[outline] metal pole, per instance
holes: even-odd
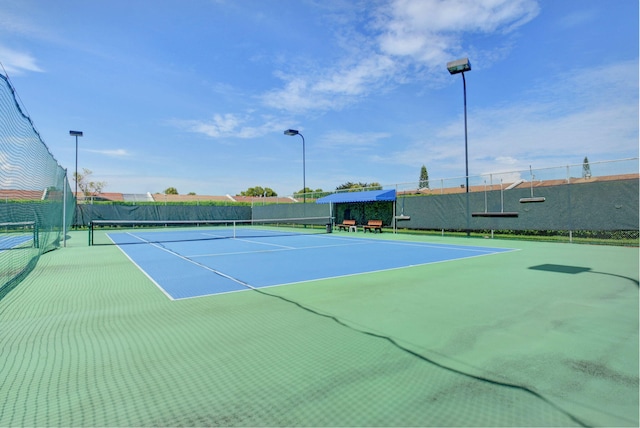
[[[306,176],[305,153],[305,139],[303,135],[298,131],[294,129],[288,129],[283,133],[286,135],[291,136],[298,135],[302,138],[303,148],[303,203],[307,204],[306,203]]]
[[[300,135],[302,139],[303,145],[303,203],[306,203],[306,175],[305,154],[305,141],[304,137],[301,133],[297,134]]]
[[[469,179],[468,158],[467,123],[467,112],[466,89],[466,81],[464,71],[471,71],[471,65],[468,58],[461,58],[461,59],[447,63],[447,68],[450,74],[462,74],[464,99],[464,122],[465,144],[465,173],[466,213],[467,237],[470,237],[470,224],[469,189]]]
[[[75,171],[74,180],[75,184],[74,201],[75,201],[74,208],[74,231],[77,227],[76,222],[77,209],[78,201],[77,195],[78,195],[77,189],[78,185],[78,135],[75,135]]]
[[[84,136],[82,131],[78,131],[70,130],[69,133],[70,135],[75,137],[75,175],[74,179],[75,183],[75,189],[74,198],[75,202],[74,211],[74,229],[76,228],[76,224],[77,218],[76,214],[78,202],[77,196],[78,184],[78,137]]]
[[[76,203],[77,205],[77,201],[78,171],[78,137],[76,134],[75,139],[75,174],[74,178],[75,184],[75,189],[74,198],[76,199]]]
[[[63,220],[62,218],[63,223],[62,227],[63,233],[63,247],[66,247],[66,235],[67,231],[66,220],[66,212],[67,186],[68,188],[67,183],[68,183],[67,179],[67,169],[64,169],[63,188]]]
[[[397,233],[397,227],[396,204],[397,196],[396,198],[393,202],[393,208],[392,206],[393,212],[393,232],[394,234]],[[398,194],[398,187],[397,183],[395,187],[396,195]],[[420,187],[420,184],[417,186]]]
[[[468,157],[468,147],[467,124],[467,110],[466,87],[466,81],[465,76],[463,71],[462,74],[463,83],[464,103],[464,121],[465,143],[465,174],[466,182],[465,186],[466,190],[466,215],[467,233],[467,237],[471,236],[470,235],[470,225],[469,188],[469,180]]]

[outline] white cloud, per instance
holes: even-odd
[[[461,49],[462,35],[470,31],[491,32],[508,32],[534,18],[538,12],[536,0],[396,0],[389,4],[369,11],[363,10],[362,20],[367,22],[361,29],[341,27],[336,37],[342,50],[342,58],[328,66],[306,61],[301,71],[276,71],[274,75],[283,81],[283,86],[268,90],[257,96],[263,106],[279,111],[297,114],[312,112],[337,111],[375,92],[383,91],[391,84],[403,83],[410,79],[424,78],[425,73],[416,73],[416,68],[441,66]],[[210,121],[195,120],[175,122],[185,129],[214,138],[230,137],[251,138],[281,128],[278,123],[263,119],[263,124],[254,126],[248,125],[254,118],[229,113],[214,115]],[[485,59],[504,55],[505,46],[498,46],[495,53],[489,52],[484,53]]]
[[[357,95],[368,92],[371,86],[375,86],[378,80],[384,79],[395,70],[394,62],[390,57],[379,55],[374,55],[355,64],[333,72],[319,81],[311,88],[313,92],[330,94],[333,93],[343,94],[348,96]]]
[[[8,73],[13,74],[20,74],[25,71],[42,72],[43,70],[37,65],[36,60],[31,54],[24,52],[20,52],[1,45],[0,46],[0,62]]]
[[[310,90],[311,83],[312,78],[305,76],[285,76],[279,73],[279,75],[285,82],[284,88],[273,89],[266,92],[259,97],[264,105],[268,107],[280,110],[302,112],[309,110],[326,110],[336,106],[331,101],[330,97],[317,96],[321,95]]]
[[[340,147],[345,153],[350,150],[357,150],[361,148],[374,149],[378,145],[380,141],[390,137],[391,135],[387,133],[366,132],[362,133],[355,133],[344,131],[336,131],[319,137],[319,141],[324,149],[330,149]]]
[[[211,120],[174,120],[170,123],[191,132],[202,134],[212,138],[223,138],[232,137],[245,139],[259,137],[277,131],[282,131],[282,120],[271,116],[262,116],[259,118],[255,118],[249,114],[242,116],[229,113],[224,114],[214,114]],[[255,126],[250,126],[246,124],[256,122],[262,122]]]
[[[397,0],[391,3],[385,14],[380,16],[378,23],[381,32],[379,42],[382,52],[392,56],[408,56],[429,66],[439,66],[454,56],[462,52],[462,34],[473,32],[490,33],[496,32],[507,33],[533,19],[540,12],[536,0]]]
[[[556,157],[592,155],[609,159],[637,154],[638,122],[638,65],[636,61],[607,66],[569,72],[548,81],[533,89],[530,99],[538,99],[538,102],[473,112],[469,120],[473,129],[475,144],[491,150],[497,155],[505,154],[518,158],[525,158],[535,156]],[[635,153],[628,152],[635,147]]]
[[[285,83],[284,88],[268,91],[260,97],[264,105],[275,109],[300,113],[311,110],[319,111],[338,110],[362,96],[366,96],[372,91],[382,85],[397,69],[395,61],[387,56],[374,54],[370,56],[363,56],[356,61],[349,59],[337,67],[333,67],[316,74],[311,73],[307,75],[286,75],[282,73],[277,74]]]
[[[218,137],[231,135],[235,132],[239,125],[239,120],[234,114],[224,114],[226,115],[215,114],[211,121],[190,121],[185,123],[192,132],[201,133],[213,137]]]
[[[510,171],[528,171],[529,165],[538,168],[580,163],[585,155],[592,160],[613,160],[638,156],[638,65],[636,60],[592,69],[570,70],[530,89],[532,93],[522,99],[527,102],[485,109],[470,109],[469,114],[469,152],[470,174],[496,173]],[[423,159],[427,166],[436,165],[446,175],[458,175],[464,171],[464,129],[461,125],[461,119],[457,117],[426,132],[406,149],[391,153],[384,159],[391,163],[412,166]],[[522,177],[528,179],[528,172]]]
[[[424,29],[430,32],[463,32],[474,31],[491,32],[501,29],[510,30],[534,17],[539,12],[537,2],[530,0],[396,0],[391,3],[391,28],[398,28],[397,24],[402,23],[409,32],[418,32]]]
[[[408,70],[414,70],[413,76],[418,76],[425,73],[415,73],[415,67],[439,67],[453,56],[463,51],[463,35],[470,32],[507,33],[529,21],[537,15],[539,9],[536,0],[396,0],[385,6],[375,9],[369,17],[368,29],[374,32],[363,37],[353,34],[352,29],[342,30],[350,35],[337,35],[343,49],[343,60],[329,67],[319,67],[295,74],[279,72],[275,75],[283,80],[284,87],[267,91],[259,97],[265,106],[295,113],[314,111],[338,110],[391,83],[405,82],[409,77]],[[483,52],[483,58],[503,57],[505,46],[497,46],[494,52]]]
[[[35,25],[31,19],[35,11],[30,9],[39,7],[35,4],[31,5],[26,2],[12,2],[16,4],[6,4],[6,1],[0,13],[0,31],[7,33],[25,35],[31,37],[44,37],[50,35],[41,27]]]
[[[104,150],[98,150],[86,149],[87,152],[101,154],[112,157],[126,157],[131,156],[131,153],[124,149]]]

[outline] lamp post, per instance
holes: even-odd
[[[303,135],[297,130],[292,129],[288,129],[284,131],[285,136],[286,135],[291,136],[299,135],[302,139],[303,145],[303,203],[306,203],[306,182],[305,159],[305,140]]]
[[[77,198],[78,176],[78,137],[83,137],[83,131],[78,131],[70,130],[69,132],[70,136],[75,136],[75,174],[74,178],[75,184],[75,194],[74,192],[75,206],[77,207],[78,200]],[[75,223],[76,215],[76,211],[74,208],[74,228],[76,227]]]
[[[74,196],[76,199],[76,204],[77,202],[78,170],[78,137],[82,137],[84,132],[80,131],[76,131],[70,130],[69,132],[70,136],[74,136],[75,138],[75,174],[74,178],[75,184],[75,191]]]
[[[447,63],[447,69],[451,75],[458,74],[462,74],[464,101],[464,124],[465,146],[465,172],[466,210],[467,236],[470,236],[470,221],[469,214],[470,216],[469,199],[469,179],[468,156],[467,120],[466,82],[464,72],[471,70],[471,65],[468,58],[463,58]]]

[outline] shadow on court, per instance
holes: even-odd
[[[634,283],[638,287],[640,286],[640,282],[636,279],[629,277],[611,273],[602,272],[594,271],[590,268],[586,267],[575,266],[554,264],[543,264],[528,268],[534,270],[545,271],[558,273],[571,274],[590,273],[602,275],[607,275],[622,278],[630,281]]]

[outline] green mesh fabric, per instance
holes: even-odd
[[[73,217],[74,199],[69,187],[65,170],[58,163],[40,137],[31,120],[23,111],[16,99],[15,92],[7,78],[0,74],[0,293],[5,293],[30,271],[42,253],[55,248],[62,242],[64,230],[72,223]]]

